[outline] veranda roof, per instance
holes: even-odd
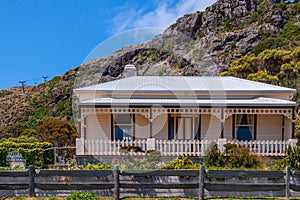
[[[86,105],[117,106],[149,106],[153,105],[168,106],[200,106],[205,107],[205,106],[209,107],[214,106],[222,106],[232,107],[230,106],[247,107],[292,107],[296,105],[296,103],[292,101],[277,99],[258,97],[260,98],[246,99],[128,99],[102,98],[86,100],[81,101],[79,105]]]

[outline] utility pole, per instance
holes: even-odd
[[[22,80],[21,80],[18,82],[22,84],[22,88],[24,95],[25,93],[24,85],[26,81]]]
[[[48,77],[49,76],[44,75],[44,76],[41,77],[44,78],[44,82],[46,82]]]

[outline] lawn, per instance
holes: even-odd
[[[237,197],[207,197],[204,199],[219,200],[246,200],[244,199],[253,200],[282,200],[286,199],[284,197],[280,198],[274,197],[245,197],[241,198]],[[154,198],[146,197],[125,197],[127,198],[123,198],[123,200],[195,200],[199,198],[194,198],[174,197],[152,197]],[[0,200],[45,200],[66,200],[66,197],[0,197]],[[99,200],[112,200],[115,198],[111,197],[99,197]],[[290,198],[290,200],[294,200],[298,199],[300,200],[300,198]]]

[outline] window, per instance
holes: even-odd
[[[131,115],[129,114],[115,114],[114,117],[114,132],[115,140],[131,140],[133,139],[132,122]]]
[[[236,133],[236,138],[237,140],[246,141],[252,140],[252,134],[253,130],[254,118],[252,114],[239,114],[241,115],[236,115],[236,127],[235,125]]]

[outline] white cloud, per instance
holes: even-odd
[[[192,12],[204,10],[208,6],[217,1],[215,0],[178,0],[175,4],[171,4],[171,1],[151,1],[157,4],[155,9],[146,12],[144,8],[134,8],[137,7],[132,5],[128,6],[123,6],[121,10],[115,16],[112,20],[112,33],[116,34],[126,30],[137,28],[154,27],[166,28],[176,21],[180,17],[186,14],[192,13]]]

